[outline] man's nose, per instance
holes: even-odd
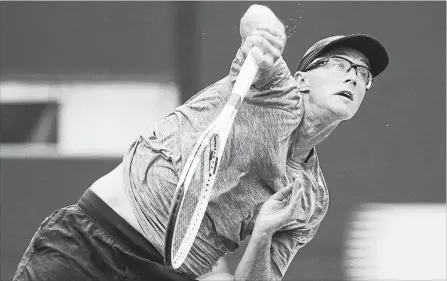
[[[355,68],[351,68],[347,73],[345,77],[344,83],[351,83],[355,86],[357,86],[358,81],[358,77],[356,73],[356,69]]]

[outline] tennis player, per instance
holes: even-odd
[[[20,262],[13,280],[84,280],[188,280],[205,278],[225,255],[236,250],[245,239],[250,240],[234,275],[234,280],[280,280],[298,251],[314,237],[328,209],[329,195],[320,167],[315,147],[329,135],[342,121],[351,119],[358,110],[367,91],[371,88],[373,77],[379,75],[388,65],[388,55],[381,43],[367,35],[336,36],[323,39],[311,46],[300,61],[297,71],[292,75],[281,56],[286,42],[284,26],[269,8],[253,4],[241,18],[242,43],[226,77],[204,89],[151,128],[142,133],[132,145],[117,168],[94,183],[82,196],[77,204],[56,211],[41,224]],[[219,173],[208,208],[193,246],[184,264],[176,271],[163,265],[164,237],[171,203],[179,175],[197,138],[218,115],[230,94],[232,87],[246,56],[252,48],[260,69],[254,83],[241,106],[227,142]]]

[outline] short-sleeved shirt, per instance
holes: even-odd
[[[301,95],[285,62],[282,58],[269,71],[260,70],[254,83],[239,109],[226,144],[210,201],[196,240],[187,259],[180,270],[194,277],[210,272],[220,257],[237,249],[242,241],[251,235],[260,207],[272,195],[298,177],[305,181],[306,188],[295,220],[273,235],[271,257],[283,275],[297,251],[312,239],[326,213],[329,201],[327,188],[321,171],[315,149],[311,150],[311,155],[306,163],[295,163],[287,157],[294,133],[301,121],[304,109]],[[229,75],[204,89],[152,127],[144,132],[132,146],[124,158],[126,186],[135,213],[147,239],[163,254],[164,238],[169,208],[179,175],[195,143],[202,132],[211,124],[221,111],[231,94],[231,90],[244,60],[244,56],[240,49],[231,65]],[[153,158],[158,160],[140,160],[145,157],[150,158],[154,153],[163,157]],[[164,177],[169,179],[158,180],[153,177]],[[170,163],[160,164],[160,160],[165,160]],[[151,176],[146,175],[152,171]]]

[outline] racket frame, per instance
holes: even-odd
[[[217,175],[227,139],[231,129],[238,110],[245,96],[248,92],[254,80],[258,70],[258,66],[254,58],[250,52],[247,56],[235,82],[230,96],[222,111],[212,124],[204,131],[195,144],[190,154],[180,175],[179,181],[176,188],[170,210],[165,238],[164,259],[165,265],[177,269],[182,265],[188,254],[196,237],[210,198],[215,180]],[[209,181],[209,187],[203,187],[200,193],[198,202],[190,222],[195,219],[196,223],[190,223],[187,229],[178,251],[175,253],[172,245],[175,232],[178,225],[178,216],[181,209],[191,181],[200,161],[204,157],[204,153],[213,138],[217,146],[216,150],[209,159],[204,159],[205,166],[209,166],[209,164],[214,162],[213,172],[206,171],[204,185]]]

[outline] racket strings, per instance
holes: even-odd
[[[210,193],[213,186],[218,164],[217,152],[218,148],[218,136],[211,138],[209,145],[206,147],[202,157],[196,170],[201,172],[195,172],[195,173],[184,196],[183,201],[178,212],[177,223],[173,234],[172,247],[173,262],[180,260],[187,255],[199,229],[208,204]]]

